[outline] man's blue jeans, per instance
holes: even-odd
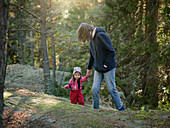
[[[103,81],[104,78],[107,86],[108,91],[110,94],[115,104],[117,109],[120,109],[122,107],[122,103],[118,92],[116,88],[115,79],[115,68],[113,69],[112,70],[105,73],[101,73],[95,70],[94,75],[92,90],[92,96],[93,108],[95,109],[99,109],[99,93],[102,81]]]

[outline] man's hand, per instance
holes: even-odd
[[[87,71],[86,75],[88,76],[92,75],[92,70],[87,69]]]
[[[108,68],[106,67],[108,66],[104,65],[105,68]]]

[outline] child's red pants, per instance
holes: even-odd
[[[81,89],[77,90],[70,91],[70,95],[71,103],[73,104],[77,104],[77,103],[84,106],[84,99],[83,94],[81,90]]]

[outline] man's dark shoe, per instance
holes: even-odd
[[[125,109],[124,104],[121,108],[121,109],[118,110],[120,111],[125,111]]]

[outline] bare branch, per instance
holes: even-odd
[[[39,30],[35,29],[9,29],[9,31],[35,31],[39,33],[41,33]]]
[[[15,6],[18,8],[23,10],[34,17],[35,18],[41,21],[41,19],[37,16],[24,8],[15,4],[10,3],[10,5]]]

